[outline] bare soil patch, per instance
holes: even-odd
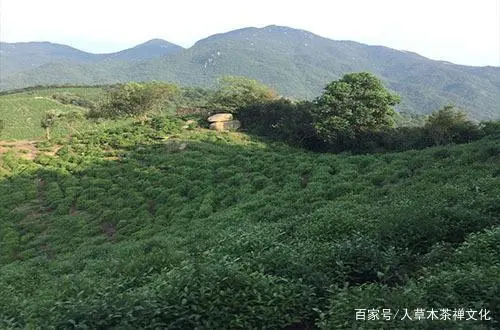
[[[54,155],[62,147],[58,145],[53,147],[51,151],[41,151],[35,146],[38,141],[32,140],[4,141],[0,140],[0,155],[9,151],[13,151],[21,157],[27,159],[31,160],[35,158],[39,153],[50,155]]]

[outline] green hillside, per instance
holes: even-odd
[[[40,155],[33,161],[22,160],[9,153],[0,157],[0,328],[175,329],[368,329],[376,328],[419,329],[492,329],[500,327],[500,170],[500,140],[491,136],[472,143],[397,153],[358,156],[307,152],[236,133],[217,133],[202,129],[184,130],[176,119],[157,118],[143,124],[132,124],[120,129],[102,130],[71,137],[54,156]],[[406,309],[414,316],[414,309],[487,310],[491,321],[437,320],[400,321],[401,313],[395,320],[355,321],[355,309],[391,309],[393,315]]]
[[[97,63],[87,63],[55,60],[19,73],[5,74],[0,81],[0,89],[8,89],[40,84],[101,84],[132,81],[162,80],[190,86],[212,86],[219,77],[225,75],[242,75],[259,80],[273,87],[282,95],[297,98],[311,98],[319,94],[326,84],[348,72],[369,71],[381,77],[388,86],[402,96],[401,111],[427,114],[445,105],[452,103],[463,109],[473,118],[479,120],[500,118],[500,67],[469,67],[431,60],[414,53],[377,46],[371,46],[349,41],[336,41],[323,38],[306,31],[277,26],[269,26],[264,28],[246,28],[212,36],[198,42],[187,50],[177,49],[163,57],[156,57],[142,60],[141,45],[126,51],[129,56],[107,57]]]
[[[0,138],[19,139],[39,138],[43,136],[43,130],[40,126],[40,120],[45,112],[53,109],[62,112],[68,112],[74,110],[80,111],[83,109],[69,105],[63,105],[50,98],[42,96],[30,96],[15,94],[16,95],[0,96],[0,112],[5,123],[5,130],[1,133]],[[56,135],[67,133],[58,131]]]
[[[104,96],[104,90],[100,87],[54,87],[52,88],[38,88],[27,91],[9,94],[0,95],[0,119],[4,121],[5,127],[0,134],[0,140],[6,140],[39,139],[44,136],[44,131],[41,127],[40,122],[43,116],[47,111],[54,110],[60,113],[65,113],[75,111],[82,114],[86,113],[88,109],[70,104],[63,104],[54,99],[52,95],[63,95],[68,94],[77,96],[90,101],[97,102]],[[56,126],[52,132],[54,137],[62,137],[77,132],[95,129],[99,127],[112,127],[121,125],[124,121],[103,120],[98,123],[86,121],[77,121],[70,124],[66,123]]]

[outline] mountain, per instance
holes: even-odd
[[[32,42],[10,43],[0,42],[0,72],[2,75],[16,73],[22,71],[27,71],[51,63],[58,63],[62,62],[69,63],[91,63],[101,58],[100,55],[90,53],[79,50],[72,47],[60,44],[48,42]]]
[[[184,49],[182,47],[171,43],[161,39],[153,39],[129,49],[124,50],[119,52],[108,54],[106,55],[106,59],[120,60],[129,61],[146,60],[158,57],[175,54],[180,52]]]
[[[378,46],[371,46],[351,41],[336,41],[321,37],[310,32],[281,26],[269,26],[264,28],[246,28],[214,35],[199,41],[189,49],[177,49],[163,56],[159,55],[153,58],[146,58],[131,54],[143,53],[148,43],[115,54],[97,62],[87,62],[83,61],[48,63],[26,71],[3,75],[0,81],[0,89],[9,89],[38,84],[58,84],[62,83],[85,84],[109,83],[130,81],[165,80],[187,85],[210,86],[222,75],[242,75],[257,79],[273,87],[282,95],[298,98],[312,98],[318,95],[326,84],[348,72],[369,71],[380,77],[388,87],[402,96],[401,110],[416,113],[428,113],[451,103],[463,108],[474,120],[500,118],[500,67],[472,67],[431,60],[415,53]]]
[[[2,76],[16,74],[27,71],[36,70],[47,65],[45,69],[49,77],[55,75],[63,79],[65,74],[54,70],[54,65],[58,65],[73,66],[82,64],[99,63],[106,61],[131,61],[148,60],[181,52],[184,48],[161,39],[152,39],[135,47],[117,52],[104,54],[95,54],[82,51],[69,46],[55,43],[45,42],[8,43],[0,42],[0,73]],[[74,77],[70,74],[68,78],[71,79]],[[41,79],[48,79],[45,76]],[[93,77],[89,77],[91,81]]]

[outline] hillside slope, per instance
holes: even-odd
[[[0,140],[35,140],[44,136],[44,131],[41,127],[40,122],[45,113],[49,111],[54,111],[61,113],[75,112],[84,115],[89,109],[71,104],[63,104],[52,97],[55,95],[61,95],[68,94],[78,96],[88,101],[97,102],[106,94],[101,87],[69,87],[67,88],[38,88],[20,93],[14,93],[6,95],[0,95],[0,119],[3,120],[5,127],[0,133]],[[60,123],[51,129],[51,135],[56,138],[84,130],[94,129],[100,126],[112,127],[120,125],[120,121],[114,120],[106,120],[98,122],[94,122],[83,120],[78,120],[69,122]]]
[[[181,129],[175,120],[157,118],[143,125],[135,124],[124,128],[73,136],[53,157],[41,154],[32,163],[7,154],[0,158],[0,268],[0,327],[113,328],[221,329],[250,328],[293,329],[387,328],[387,321],[355,321],[355,308],[390,308],[392,312],[416,309],[460,308],[488,310],[491,320],[468,321],[468,329],[498,329],[500,252],[500,139],[491,138],[469,144],[390,154],[356,156],[311,153],[253,139],[243,134]],[[401,315],[390,324],[397,329],[456,329],[463,326],[464,320],[400,320]]]

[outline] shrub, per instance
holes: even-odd
[[[150,119],[149,124],[154,130],[167,134],[178,133],[181,131],[181,122],[177,119],[169,117],[157,117]]]

